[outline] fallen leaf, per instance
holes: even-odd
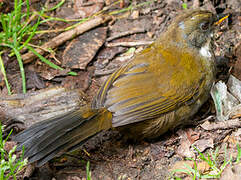
[[[209,137],[208,139],[202,139],[198,140],[194,143],[192,144],[196,147],[197,147],[200,152],[204,152],[205,150],[209,148],[213,148],[214,146],[214,141],[213,139]]]
[[[94,64],[94,66],[98,69],[103,69],[110,61],[111,60],[116,56],[119,54],[123,53],[128,49],[124,47],[110,47],[112,48],[106,47],[106,48],[102,48],[98,54],[96,58],[97,58],[97,60]]]
[[[181,155],[183,157],[194,157],[195,155],[193,151],[191,149],[191,143],[188,139],[187,134],[185,131],[181,130],[178,131],[178,135],[179,135],[181,139],[180,141],[180,145],[179,145],[177,150],[177,154]]]
[[[99,49],[103,44],[104,43],[106,38],[107,28],[100,27],[85,33],[84,34],[79,36],[73,40],[72,41],[66,48],[64,51],[63,56],[63,66],[69,68],[81,69],[85,69],[88,64],[94,57]]]
[[[50,67],[47,68],[48,70],[45,69],[44,71],[40,72],[40,73],[39,75],[43,78],[47,80],[51,80],[56,77],[61,76],[66,76],[69,71],[70,71],[69,69],[59,70],[55,69],[51,69]]]
[[[91,79],[93,71],[93,68],[88,71],[83,71],[79,72],[77,76],[69,76],[64,79],[61,84],[61,86],[62,86],[67,89],[80,89],[84,92],[88,89],[91,83],[92,79]]]
[[[191,143],[192,144],[197,140],[200,138],[200,133],[196,132],[191,129],[188,129],[187,134],[188,139]]]

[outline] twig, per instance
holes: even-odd
[[[68,31],[62,33],[57,36],[44,44],[44,45],[40,46],[42,47],[35,50],[40,54],[43,55],[45,51],[42,49],[53,49],[57,47],[67,41],[91,29],[112,19],[111,16],[99,16],[97,17],[79,25],[75,28]],[[29,52],[23,55],[22,56],[23,61],[25,64],[31,62],[35,57],[35,55],[31,52]]]
[[[149,45],[153,43],[153,41],[139,41],[135,42],[123,42],[109,43],[106,44],[106,47],[113,47],[120,46],[131,47],[136,46]]]
[[[111,74],[117,69],[112,69],[104,71],[102,70],[95,70],[94,76],[102,76]]]
[[[145,32],[145,29],[141,28],[136,28],[138,29],[128,30],[130,31],[121,32],[108,38],[107,37],[107,41],[113,41],[111,40],[115,39],[125,36],[134,34],[138,33],[142,33]]]
[[[227,129],[240,128],[241,126],[241,120],[237,118],[238,119],[233,119],[225,121],[219,121],[215,123],[211,123],[208,121],[207,121],[201,125],[202,128],[209,131],[211,130],[215,130],[219,129],[223,130]]]
[[[81,7],[84,7],[91,6],[95,4],[94,2],[84,2],[86,3],[82,3]]]
[[[29,45],[35,48],[38,48],[43,50],[44,51],[49,53],[51,58],[52,58],[59,64],[61,64],[61,62],[57,59],[55,55],[55,51],[53,51],[49,49],[44,49],[43,47],[28,43]]]

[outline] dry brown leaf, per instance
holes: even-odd
[[[200,133],[196,132],[191,129],[188,129],[187,134],[188,139],[191,143],[192,144],[197,140],[200,138]]]
[[[194,143],[193,144],[194,146],[198,148],[200,152],[204,152],[205,150],[209,148],[213,148],[214,146],[214,140],[210,137],[207,139],[202,139],[198,140]]]
[[[181,130],[178,131],[178,135],[179,135],[181,139],[180,141],[180,145],[177,150],[177,154],[181,155],[183,157],[194,157],[195,155],[193,151],[191,151],[191,143],[188,138],[187,135],[187,133],[185,131]]]
[[[73,40],[72,41],[66,48],[63,54],[63,66],[68,68],[72,68],[85,69],[88,64],[93,58],[96,54],[99,49],[103,44],[105,42],[106,36],[107,28],[100,27],[83,34]]]

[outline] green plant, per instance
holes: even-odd
[[[88,160],[86,167],[86,178],[87,180],[91,180],[91,177],[90,164]]]
[[[182,0],[182,7],[185,11],[186,10],[188,9],[187,2],[186,0]]]
[[[187,9],[187,3],[182,3],[182,5],[183,9]]]
[[[3,135],[2,130],[3,132],[3,127],[0,122],[0,150],[1,154],[0,171],[0,180],[6,180],[10,178],[13,178],[14,180],[18,179],[16,177],[17,175],[23,168],[27,163],[27,159],[23,159],[24,149],[23,147],[23,149],[21,157],[17,160],[17,158],[15,154],[14,153],[16,149],[16,146],[13,147],[9,152],[9,154],[4,148],[6,142],[10,135],[12,131],[9,134],[6,139],[3,139]]]
[[[10,56],[16,56],[19,65],[22,81],[22,85],[23,93],[26,93],[26,83],[24,67],[23,62],[21,55],[21,50],[26,49],[32,52],[40,58],[40,60],[47,64],[51,67],[55,69],[64,70],[60,67],[51,62],[36,52],[31,46],[30,42],[35,35],[38,27],[43,23],[47,21],[45,20],[41,21],[40,16],[41,18],[46,11],[50,11],[57,8],[63,4],[65,0],[63,0],[58,4],[54,7],[50,9],[42,8],[41,12],[30,12],[29,4],[29,0],[14,0],[14,10],[7,14],[0,14],[0,25],[2,26],[2,30],[0,33],[0,69],[3,75],[7,89],[9,94],[11,94],[11,88],[7,79],[6,71],[5,70],[3,61],[1,57],[2,53],[6,53]],[[68,74],[72,75],[76,75],[76,72],[69,72]],[[26,12],[23,12],[23,6],[26,7]],[[10,48],[10,53],[9,51]]]
[[[237,158],[235,163],[239,164],[238,163],[240,162],[241,158],[241,147],[240,149],[239,144],[237,144],[237,149],[238,153]]]
[[[185,164],[184,163],[185,169],[176,169],[172,171],[172,175],[175,180],[179,180],[181,178],[173,175],[177,172],[180,172],[186,174],[191,177],[192,177],[193,180],[197,179],[201,179],[203,178],[207,179],[212,178],[220,178],[221,175],[223,171],[228,164],[232,164],[232,156],[228,157],[226,147],[225,149],[224,160],[222,164],[218,166],[217,159],[219,155],[219,148],[215,148],[217,149],[213,152],[207,154],[207,156],[206,156],[202,153],[195,147],[193,145],[193,148],[197,151],[199,156],[198,157],[196,160],[192,158],[187,158],[187,160],[189,160],[193,161],[194,165],[194,167],[189,166],[191,165]],[[197,166],[197,162],[201,162],[205,162],[209,165],[210,169],[208,172],[209,173],[203,173],[198,170]],[[241,157],[241,148],[237,144],[238,155],[235,163],[237,163],[240,161]]]

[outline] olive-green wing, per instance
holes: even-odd
[[[189,56],[185,56],[186,60],[175,54],[177,56],[171,56],[172,52],[162,51],[164,52],[152,52],[156,50],[150,47],[126,65],[122,67],[112,75],[110,77],[101,88],[93,104],[93,107],[105,107],[113,113],[112,127],[116,127],[158,117],[165,113],[172,111],[196,95],[201,84],[202,74],[194,71],[192,66],[199,66]],[[153,59],[146,59],[151,57]],[[181,69],[186,68],[186,70]]]

